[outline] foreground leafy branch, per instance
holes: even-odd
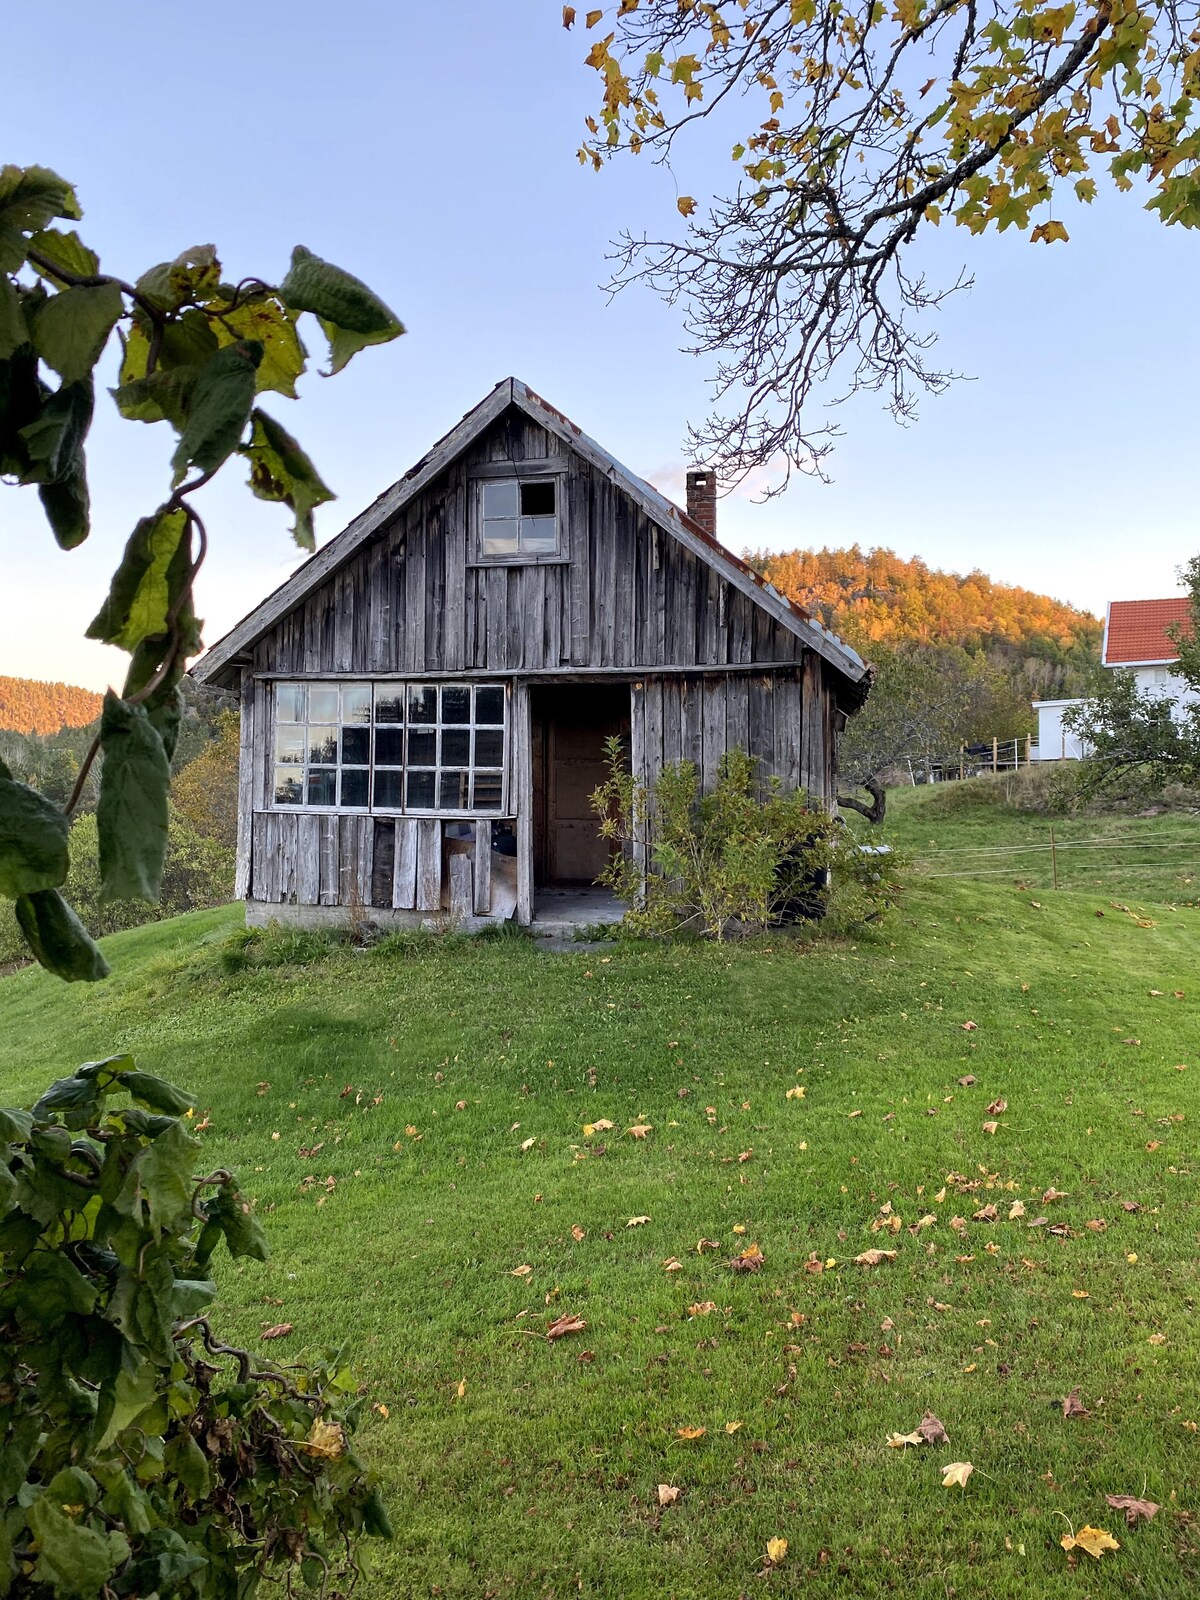
[[[63,978],[92,980],[106,975],[105,960],[60,892],[68,874],[68,822],[97,754],[103,759],[97,814],[103,897],[158,899],[168,827],[167,795],[181,712],[178,684],[201,643],[192,590],[207,551],[208,535],[193,498],[235,454],[247,462],[253,495],[291,508],[295,540],[306,551],[314,547],[313,511],[333,496],[292,434],[256,402],[266,390],[293,399],[308,356],[297,325],[302,314],[314,316],[329,343],[330,375],[341,370],[358,350],[393,339],[404,331],[392,312],[360,281],[298,245],[278,287],[256,277],[226,283],[213,245],[198,246],[130,281],[100,271],[99,259],[77,234],[52,225],[82,216],[73,187],[47,168],[0,167],[0,477],[35,488],[59,546],[72,550],[89,536],[90,514],[85,448],[94,410],[95,368],[115,331],[121,342],[122,364],[112,396],[122,417],[149,424],[165,423],[176,435],[168,493],[134,528],[88,636],[127,651],[131,660],[122,692],[107,694],[98,737],[82,766],[73,796],[62,810],[21,782],[0,761],[0,893],[15,899],[17,920],[36,959]]]
[[[619,246],[614,287],[642,281],[685,310],[693,352],[717,356],[718,411],[692,433],[691,450],[731,481],[766,464],[784,481],[792,467],[820,471],[835,429],[813,426],[804,409],[818,387],[832,380],[843,394],[881,390],[898,419],[912,417],[920,391],[944,389],[954,374],[929,364],[930,335],[920,317],[968,280],[933,286],[910,256],[918,234],[948,218],[973,233],[1015,227],[1041,243],[1065,242],[1064,200],[1093,201],[1098,171],[1125,193],[1139,176],[1154,186],[1148,205],[1164,222],[1200,227],[1200,9],[1194,0],[892,0],[615,0],[581,17],[595,37],[586,59],[603,83],[598,116],[589,118],[579,160],[597,168],[625,151],[669,162],[706,118],[731,134],[733,172],[705,216],[688,195],[677,202],[689,225],[683,239],[626,235]],[[565,6],[564,26],[576,24],[576,6]]]
[[[264,1579],[294,1579],[323,1597],[345,1592],[359,1572],[354,1540],[362,1533],[391,1537],[376,1485],[350,1445],[362,1409],[353,1378],[336,1360],[282,1370],[216,1338],[206,1314],[217,1292],[208,1268],[222,1241],[233,1256],[265,1260],[266,1238],[230,1172],[199,1168],[200,1141],[190,1132],[191,1098],[123,1056],[86,1064],[51,1086],[31,1111],[0,1111],[0,1596],[77,1600],[183,1596],[190,1600],[249,1600]]]

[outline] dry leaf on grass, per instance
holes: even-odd
[[[536,1137],[530,1137],[521,1143],[520,1148],[522,1152],[526,1152],[532,1148],[536,1143]]]
[[[1016,1220],[1025,1216],[1025,1207],[1022,1201],[1016,1199],[1009,1208],[1008,1217],[1009,1220]]]
[[[516,1268],[511,1270],[510,1275],[524,1279],[530,1277],[533,1272],[532,1266],[528,1264],[521,1264]]]
[[[696,1248],[696,1254],[702,1254],[706,1251],[719,1251],[721,1247],[720,1242],[715,1240],[705,1238],[701,1238],[698,1242]]]
[[[651,1222],[652,1218],[647,1215],[640,1215],[629,1219],[626,1225],[627,1228],[642,1226]]]
[[[1153,1346],[1160,1346],[1164,1345],[1168,1342],[1166,1336],[1160,1333],[1154,1333],[1148,1337],[1148,1343]]]
[[[680,1499],[682,1492],[681,1488],[665,1484],[658,1484],[657,1489],[658,1506],[665,1507],[674,1504]]]
[[[581,1242],[585,1236],[585,1231],[579,1225],[573,1225],[570,1231],[573,1238],[576,1242]]]
[[[732,1270],[739,1272],[757,1272],[763,1266],[765,1259],[764,1255],[759,1246],[754,1242],[727,1263]]]
[[[595,1122],[583,1125],[583,1133],[586,1138],[592,1137],[594,1133],[609,1131],[614,1127],[614,1123],[607,1119],[600,1119]]]
[[[976,1031],[979,1025],[972,1020],[968,1020],[961,1025],[962,1031]]]
[[[767,1561],[773,1566],[779,1566],[785,1558],[788,1550],[788,1540],[781,1537],[775,1537],[768,1540],[766,1546]]]
[[[1069,1197],[1068,1192],[1059,1191],[1053,1185],[1042,1194],[1042,1203],[1045,1204],[1060,1199]]]
[[[949,1443],[948,1436],[943,1424],[931,1411],[926,1410],[916,1429],[917,1433],[928,1443]]]
[[[969,1087],[974,1085],[977,1081],[974,1075],[968,1074],[961,1077],[957,1080],[959,1086],[964,1087]]]
[[[998,1217],[998,1209],[995,1203],[989,1203],[972,1214],[972,1220],[979,1222],[995,1222]]]
[[[982,1123],[982,1129],[986,1134],[994,1136],[998,1130],[999,1124],[996,1120],[987,1120]]]
[[[703,1427],[690,1427],[686,1426],[677,1428],[676,1433],[679,1438],[683,1440],[694,1440],[704,1436],[707,1430]]]
[[[1140,1520],[1150,1521],[1156,1515],[1160,1508],[1158,1504],[1135,1496],[1107,1494],[1105,1499],[1110,1508],[1123,1510],[1128,1526],[1136,1526]]]
[[[986,1107],[987,1112],[992,1115],[1002,1115],[1008,1108],[1008,1102],[1003,1098],[997,1098]]]
[[[293,1323],[281,1323],[271,1326],[265,1327],[260,1335],[263,1340],[273,1340],[285,1337],[293,1331]]]
[[[688,1314],[693,1317],[703,1315],[707,1315],[716,1310],[715,1302],[709,1301],[695,1303],[688,1308]]]
[[[969,1462],[956,1462],[943,1467],[943,1487],[950,1487],[957,1486],[965,1489],[967,1481],[974,1469],[973,1464]]]
[[[920,1433],[914,1430],[913,1432],[906,1434],[895,1432],[888,1434],[886,1442],[889,1448],[900,1449],[906,1446],[921,1446],[925,1441]]]
[[[786,1099],[801,1099],[805,1097],[806,1090],[804,1086],[797,1085],[789,1088],[786,1092]]]
[[[1065,1418],[1086,1418],[1091,1414],[1081,1401],[1079,1388],[1074,1388],[1061,1402],[1062,1413]]]
[[[662,1264],[665,1271],[669,1272],[677,1272],[682,1270],[682,1265],[675,1256],[665,1259]]]
[[[1064,1534],[1060,1540],[1061,1547],[1068,1552],[1077,1548],[1082,1549],[1098,1560],[1105,1550],[1116,1550],[1120,1548],[1119,1542],[1104,1530],[1085,1525],[1075,1534]]]
[[[638,1140],[644,1140],[652,1129],[652,1125],[639,1123],[630,1127],[626,1130],[629,1135]]]
[[[573,1314],[565,1312],[548,1325],[546,1332],[547,1340],[553,1341],[570,1334],[583,1331],[587,1325],[585,1320]]]
[[[898,1254],[897,1250],[888,1250],[876,1248],[872,1248],[861,1253],[854,1258],[856,1264],[871,1267],[895,1260]]]
[[[724,1426],[724,1432],[728,1435],[734,1434],[743,1427],[743,1422],[739,1420],[728,1421]]]

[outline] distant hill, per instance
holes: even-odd
[[[1031,658],[1061,663],[1097,654],[1103,628],[1100,619],[1069,605],[1022,588],[998,584],[977,570],[964,575],[934,570],[918,559],[907,561],[885,548],[863,549],[856,545],[846,549],[797,550],[779,553],[749,553],[747,559],[787,597],[804,606],[860,650],[905,644],[948,643],[1014,661]]]
[[[0,729],[20,733],[54,734],[64,727],[82,727],[98,719],[103,698],[97,693],[66,684],[0,676]]]

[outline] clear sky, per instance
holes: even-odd
[[[250,11],[200,12],[171,0],[63,0],[55,7],[10,7],[3,28],[10,63],[0,108],[0,159],[50,165],[76,183],[86,213],[80,229],[109,269],[129,277],[195,243],[216,242],[229,276],[281,276],[297,241],[365,278],[410,327],[405,339],[361,355],[334,381],[309,371],[299,405],[271,395],[267,405],[297,434],[340,499],[318,513],[318,539],[328,539],[506,374],[521,376],[634,470],[679,497],[685,424],[707,407],[706,367],[681,353],[679,316],[645,291],[604,296],[605,248],[622,227],[674,228],[676,193],[710,193],[699,157],[677,174],[628,160],[596,176],[575,161],[582,117],[596,99],[596,75],[582,65],[587,36],[561,30],[559,0],[353,0],[348,4],[263,0]],[[943,228],[928,248],[931,270],[951,278],[966,263],[976,284],[937,315],[942,362],[974,378],[923,404],[920,422],[902,430],[868,397],[841,411],[848,434],[831,460],[832,486],[805,479],[769,506],[738,493],[720,504],[720,535],[735,549],[830,544],[884,545],[942,568],[982,571],[1101,612],[1107,599],[1172,593],[1178,564],[1200,548],[1196,387],[1200,338],[1195,289],[1200,238],[1159,225],[1131,195],[1064,212],[1072,243],[1049,247]],[[133,522],[161,500],[171,435],[120,420],[102,397],[91,449],[94,529],[87,547],[59,554],[32,491],[0,487],[0,672],[102,686],[121,674],[124,657],[81,639]],[[198,591],[212,642],[295,567],[284,510],[251,500],[237,463],[203,494],[213,550]]]

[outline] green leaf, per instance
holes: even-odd
[[[371,1490],[362,1504],[363,1525],[368,1534],[388,1540],[394,1539],[394,1531],[380,1492],[377,1487]]]
[[[33,235],[29,242],[29,250],[37,252],[49,265],[36,264],[35,271],[57,285],[66,286],[52,269],[59,268],[73,277],[88,277],[99,273],[99,258],[90,248],[84,245],[77,232],[46,228]]]
[[[16,349],[29,340],[29,333],[25,320],[21,294],[17,287],[7,275],[0,273],[0,359],[7,360],[12,356]]]
[[[252,433],[249,445],[241,447],[241,452],[250,462],[250,486],[255,496],[264,500],[285,503],[295,512],[294,537],[298,545],[311,552],[316,546],[312,514],[314,507],[336,498],[320,478],[310,460],[294,438],[277,422],[258,408],[252,414]]]
[[[82,451],[92,419],[95,392],[89,378],[64,383],[56,391],[47,393],[36,417],[19,431],[27,453],[28,465],[22,476],[22,482],[46,484],[62,482],[82,458]]]
[[[93,1078],[86,1078],[78,1074],[55,1080],[36,1102],[33,1111],[34,1117],[40,1121],[49,1117],[52,1113],[91,1108],[100,1109],[100,1092]]]
[[[38,485],[38,496],[59,547],[65,550],[73,549],[86,540],[90,531],[90,498],[87,481],[84,452],[81,448],[64,474],[57,482]]]
[[[122,1072],[120,1086],[128,1091],[139,1104],[166,1115],[180,1117],[196,1106],[196,1098],[157,1076],[137,1070]]]
[[[273,296],[260,293],[239,302],[232,311],[222,313],[215,323],[215,333],[222,346],[236,338],[253,339],[263,344],[264,354],[256,375],[256,392],[272,390],[291,398],[297,398],[296,381],[306,368],[307,352],[296,328],[296,315]]]
[[[33,1118],[30,1112],[14,1108],[0,1108],[0,1143],[22,1143],[28,1139],[32,1130]]]
[[[150,269],[137,280],[136,287],[141,295],[163,311],[172,312],[192,301],[210,301],[218,296],[220,289],[221,267],[212,244],[196,246],[184,251],[171,262],[162,264]]]
[[[24,427],[37,420],[44,399],[50,392],[38,377],[36,354],[31,345],[25,344],[17,349],[9,360],[0,359],[0,473],[23,478],[29,466],[28,448],[21,435]]]
[[[41,358],[68,383],[84,378],[91,372],[124,308],[121,291],[114,282],[93,287],[65,288],[52,296],[40,307],[33,324],[33,342]]]
[[[191,1206],[192,1178],[199,1141],[189,1135],[181,1121],[175,1121],[136,1156],[130,1165],[120,1192],[114,1202],[114,1209],[152,1230],[156,1238],[173,1228]],[[174,1276],[171,1272],[170,1284],[173,1289]]]
[[[16,272],[26,260],[27,242],[24,236],[42,229],[56,216],[78,221],[82,214],[72,186],[51,170],[36,166],[23,169],[13,164],[0,168],[0,272]]]
[[[193,1500],[202,1502],[211,1492],[211,1476],[208,1460],[190,1432],[185,1431],[179,1435],[167,1452],[165,1458],[169,1470],[176,1476]]]
[[[129,705],[110,691],[106,694],[101,721],[100,741],[104,760],[97,814],[102,901],[139,898],[155,903],[159,896],[167,837],[170,768],[161,740],[142,707]]]
[[[187,422],[172,461],[174,471],[173,486],[181,484],[190,463],[206,474],[219,467],[238,446],[249,418],[255,392],[256,370],[262,359],[262,345],[255,341],[239,341],[221,349],[207,361],[197,377],[191,400]]]
[[[58,890],[51,889],[20,897],[14,904],[18,925],[40,965],[67,981],[97,981],[107,976],[110,970],[98,948]]]
[[[139,1360],[135,1365],[123,1366],[115,1381],[114,1405],[98,1447],[103,1450],[127,1427],[139,1417],[157,1398],[159,1375],[153,1364]]]
[[[94,1600],[117,1569],[128,1559],[130,1547],[124,1536],[116,1532],[103,1535],[68,1516],[61,1505],[54,1504],[46,1493],[26,1510],[26,1519],[39,1551],[35,1575],[40,1582],[49,1584],[62,1600]]]
[[[68,820],[63,812],[35,790],[8,777],[0,777],[0,895],[11,898],[58,886],[65,882],[68,868]]]
[[[34,1317],[39,1325],[51,1328],[67,1314],[86,1315],[94,1309],[98,1291],[64,1254],[38,1249],[29,1259],[24,1270],[20,1304],[22,1313]]]
[[[182,509],[166,513],[161,507],[154,515],[140,520],[128,541],[121,561],[113,576],[108,597],[86,631],[86,637],[112,643],[131,653],[143,640],[165,634],[169,626],[169,611],[179,595],[172,592],[167,576],[177,550],[188,529],[188,517]],[[190,570],[190,540],[188,558],[185,570]]]
[[[231,1255],[266,1261],[269,1251],[266,1235],[248,1203],[233,1183],[224,1185],[203,1207],[206,1220],[194,1257],[196,1266],[204,1268],[223,1233]]]
[[[330,342],[331,363],[330,375],[340,371],[357,351],[369,345],[391,341],[405,332],[404,327],[387,306],[360,280],[316,256],[301,245],[293,250],[290,270],[279,290],[280,298],[294,311],[317,315]]]

